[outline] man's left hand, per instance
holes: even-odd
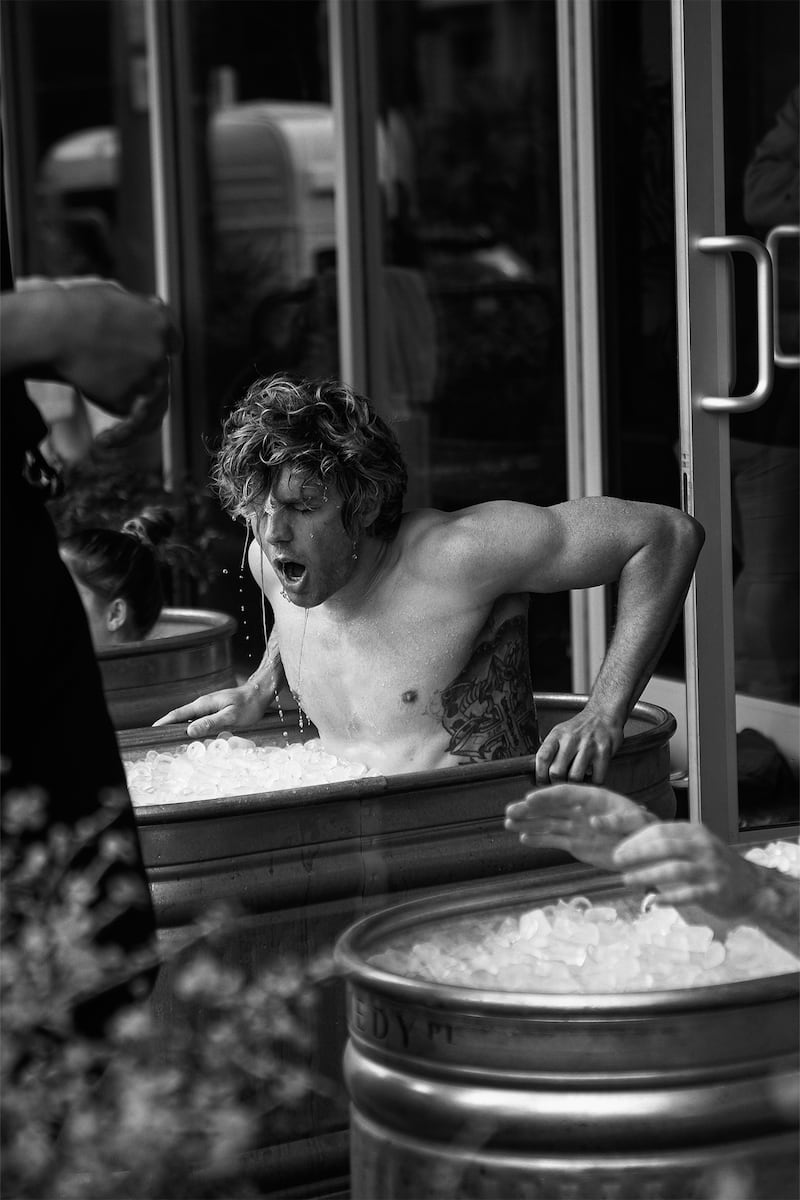
[[[574,717],[555,726],[543,740],[536,757],[536,784],[542,786],[563,781],[582,782],[589,776],[594,784],[601,784],[605,780],[610,760],[623,742],[623,727],[621,723],[591,712],[586,707]]]

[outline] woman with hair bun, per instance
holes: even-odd
[[[118,530],[100,528],[79,530],[61,541],[60,554],[73,579],[86,611],[95,650],[144,639],[150,634],[161,612],[164,602],[161,574],[162,556],[158,547],[170,537],[175,525],[174,515],[166,507],[150,507],[128,521]]]

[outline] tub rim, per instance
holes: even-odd
[[[296,805],[306,800],[310,803],[323,799],[376,798],[417,787],[448,787],[460,782],[466,769],[470,771],[468,782],[478,782],[520,774],[531,776],[530,785],[535,786],[535,754],[519,757],[411,772],[372,776],[328,784],[315,784],[269,792],[257,792],[202,800],[176,801],[133,806],[137,822],[144,825],[205,820],[228,814],[239,814]],[[638,717],[650,722],[649,727],[626,737],[614,758],[623,758],[646,751],[654,741],[665,747],[677,728],[676,717],[665,708],[640,700],[632,708],[629,719]],[[121,753],[155,737],[167,744],[187,741],[185,725],[164,726],[154,731],[152,727],[117,731]],[[534,693],[534,702],[578,711],[584,707],[589,698],[587,694],[557,693]],[[230,731],[239,736],[257,736],[285,729],[272,715],[256,725]]]
[[[563,889],[545,881],[538,885],[516,881],[490,898],[449,892],[388,906],[360,918],[339,937],[334,947],[334,962],[350,988],[361,987],[394,1003],[441,1009],[462,1015],[516,1018],[564,1015],[591,1018],[730,1007],[732,998],[738,1006],[761,1004],[767,991],[770,999],[780,1000],[800,994],[800,962],[797,970],[751,979],[686,988],[604,993],[513,992],[465,987],[408,978],[369,965],[359,948],[359,943],[371,934],[376,938],[392,930],[404,933],[415,926],[415,916],[424,913],[431,921],[467,915],[482,905],[482,912],[529,903],[531,908],[566,897]],[[611,877],[584,880],[574,894],[606,894],[609,899],[626,890]],[[725,922],[731,929],[746,922]]]
[[[197,608],[164,607],[158,619],[168,618],[178,624],[184,623],[188,626],[195,626],[199,623],[204,624],[202,629],[191,629],[162,637],[150,637],[113,646],[102,647],[97,650],[97,660],[101,664],[124,658],[139,657],[156,654],[163,654],[178,650],[187,650],[199,645],[205,646],[232,637],[238,628],[236,619],[225,613],[217,610]]]

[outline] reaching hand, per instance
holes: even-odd
[[[187,734],[191,737],[205,737],[212,736],[226,729],[246,727],[258,721],[267,707],[269,701],[257,684],[248,681],[238,687],[220,690],[200,697],[196,700],[169,712],[154,722],[154,727],[187,721]]]
[[[724,843],[702,824],[685,822],[658,824],[640,831],[622,843],[613,855],[614,867],[623,873],[624,882],[631,886],[657,890],[660,902],[673,905],[698,904],[712,914],[721,917],[746,917],[761,881],[761,870]]]
[[[624,872],[623,879],[630,886],[658,889],[659,902],[676,905],[696,904],[713,916],[752,923],[796,957],[800,957],[800,882],[790,874],[745,859],[735,848],[729,847],[701,824],[678,822],[655,825],[634,834],[620,845],[613,856],[616,869]]]
[[[615,870],[613,855],[622,838],[641,828],[653,818],[632,800],[611,791],[589,785],[561,784],[529,792],[523,800],[507,806],[505,828],[521,833],[519,838],[524,844],[537,847],[551,847],[565,850],[580,860],[605,869]]]
[[[568,780],[578,784],[591,772],[592,783],[601,784],[606,776],[610,760],[623,741],[623,726],[584,708],[574,717],[553,727],[544,739],[536,755],[536,782],[540,785]]]

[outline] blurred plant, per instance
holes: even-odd
[[[108,828],[115,813],[108,807],[76,828],[44,827],[45,797],[27,791],[5,795],[2,824],[2,923],[0,927],[0,997],[3,1013],[2,1054],[0,1058],[0,1190],[5,1200],[130,1200],[223,1197],[228,1200],[260,1195],[240,1156],[291,1119],[292,1110],[313,1091],[325,1089],[305,1066],[317,988],[332,973],[327,961],[273,965],[248,978],[242,970],[224,964],[216,948],[227,927],[218,913],[202,923],[170,954],[182,1019],[160,1028],[145,998],[121,1003],[98,1036],[85,1032],[79,1015],[86,1005],[126,980],[140,981],[160,956],[126,957],[118,947],[102,944],[102,928],[127,905],[125,866],[131,854],[123,834]],[[99,896],[97,884],[113,863],[116,889]],[[86,866],[87,844],[97,851]],[[138,875],[130,874],[131,886],[141,885]]]

